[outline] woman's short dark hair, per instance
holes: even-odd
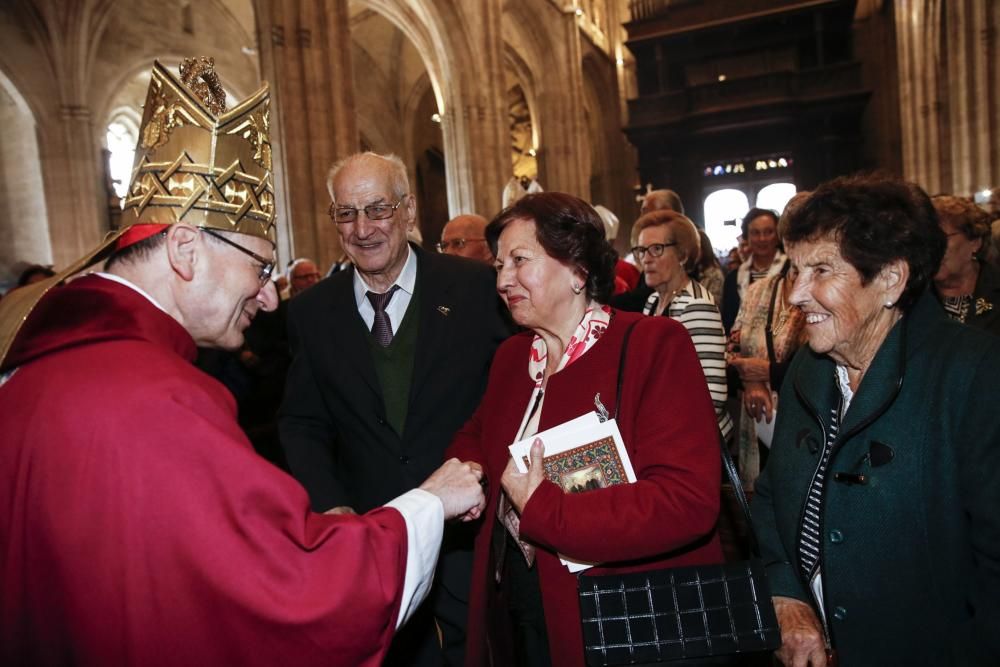
[[[938,223],[938,218],[930,199],[924,191],[914,184],[879,174],[863,174],[835,179],[818,187],[806,201],[789,215],[785,239],[788,244],[829,238],[838,243],[841,255],[860,273],[863,285],[869,284],[888,263],[898,260],[905,260],[909,267],[909,278],[897,305],[905,311],[915,303],[937,271],[945,250],[946,238]]]
[[[499,213],[487,226],[485,236],[492,252],[496,257],[498,240],[504,228],[514,220],[532,220],[536,227],[536,238],[548,255],[565,264],[573,266],[586,275],[586,289],[589,296],[600,303],[607,303],[613,293],[615,264],[618,255],[606,239],[604,226],[597,212],[586,202],[569,194],[554,192],[544,192],[527,195]]]
[[[752,221],[759,217],[763,216],[770,217],[774,222],[777,231],[777,227],[779,218],[775,212],[769,209],[757,208],[756,207],[750,209],[743,219],[741,225],[741,233],[745,239],[749,239],[749,226]]]

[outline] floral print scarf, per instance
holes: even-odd
[[[572,364],[590,350],[606,331],[611,319],[611,307],[592,300],[588,306],[580,323],[569,341],[557,367],[556,373]],[[528,363],[528,372],[535,384],[518,431],[518,440],[526,438],[537,433],[544,398],[543,385],[548,352],[544,339],[536,334],[531,345]],[[498,509],[498,518],[517,543],[529,566],[534,563],[535,547],[519,539],[519,517],[504,492],[502,493]]]

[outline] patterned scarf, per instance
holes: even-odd
[[[555,372],[559,372],[582,357],[599,340],[609,325],[611,317],[611,307],[591,300],[580,323],[568,343]],[[535,384],[518,432],[518,439],[523,439],[537,433],[544,396],[542,390],[548,353],[546,344],[543,338],[536,334],[532,342],[529,355],[528,372]],[[519,537],[519,517],[505,493],[501,493],[497,514],[498,518],[516,542],[530,567],[534,564],[535,546],[524,542]],[[501,571],[502,560],[498,560],[497,577]]]

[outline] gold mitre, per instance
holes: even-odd
[[[179,81],[158,62],[154,62],[129,190],[124,205],[120,229],[108,235],[100,245],[47,280],[13,290],[0,301],[0,368],[2,368],[18,333],[36,304],[52,287],[102,261],[115,252],[155,234],[176,222],[258,236],[275,243],[275,220],[269,124],[269,94],[267,84],[229,112],[225,110],[225,94],[214,72],[214,61],[208,57],[184,60]]]
[[[186,59],[181,66],[181,80],[176,78],[158,62],[154,63],[141,124],[130,186],[124,202],[121,225],[186,223],[197,226],[258,236],[275,242],[275,217],[271,151],[269,136],[269,94],[267,85],[227,112],[225,108],[225,95],[214,71],[214,61],[208,58]]]

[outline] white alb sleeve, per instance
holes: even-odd
[[[403,516],[407,530],[407,554],[403,593],[396,628],[400,627],[407,621],[426,598],[431,588],[442,541],[444,525],[444,510],[442,502],[437,496],[420,489],[414,489],[386,503],[385,506],[395,509]]]

